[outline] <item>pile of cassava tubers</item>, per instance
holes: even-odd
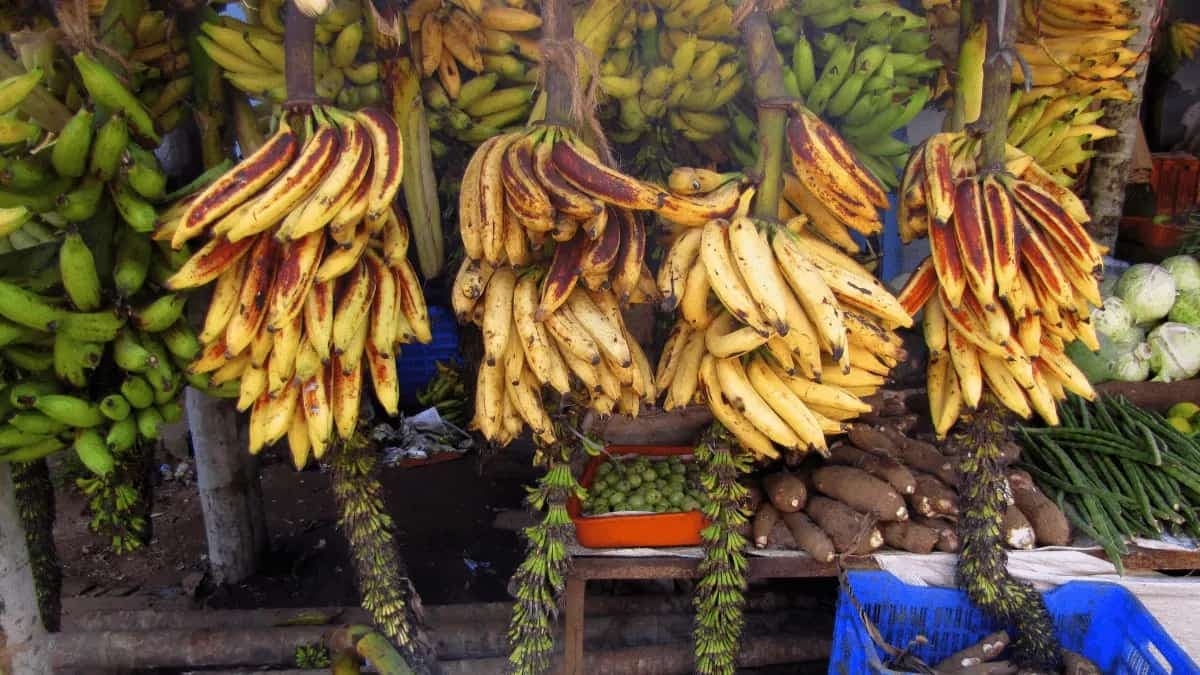
[[[761,477],[761,490],[752,485],[749,507],[755,512],[750,535],[756,548],[798,548],[820,561],[832,561],[837,554],[865,555],[885,546],[914,553],[957,552],[958,542],[955,526],[959,513],[959,498],[956,489],[958,456],[944,454],[934,444],[911,438],[894,425],[873,427],[860,424],[850,431],[846,440],[831,446],[829,457],[820,465],[781,470]],[[1012,549],[1067,545],[1070,541],[1069,523],[1060,509],[1034,485],[1028,474],[1019,470],[1008,471],[1008,507],[1003,523],[1004,542]],[[1011,445],[1004,450],[1010,464],[1019,458],[1019,447]]]

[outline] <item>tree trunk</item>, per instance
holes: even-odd
[[[0,671],[14,675],[42,675],[50,673],[50,652],[44,641],[45,631],[41,618],[29,556],[17,504],[9,464],[0,463],[0,633],[0,637],[6,646],[6,659],[0,663]]]
[[[189,387],[185,392],[187,415],[191,425],[198,486],[207,540],[210,571],[214,582],[220,584],[236,583],[253,574],[266,544],[266,532],[260,485],[255,460],[244,448],[238,433],[239,419],[231,403],[209,397]]]
[[[1101,121],[1105,126],[1117,129],[1118,135],[1095,143],[1098,153],[1091,161],[1087,192],[1091,221],[1086,228],[1100,245],[1115,247],[1138,126],[1140,122],[1139,116],[1147,70],[1147,59],[1142,59],[1135,67],[1136,77],[1124,81],[1133,94],[1132,100],[1127,102],[1112,100],[1104,102],[1103,107],[1105,114]],[[1158,2],[1141,1],[1133,4],[1140,13],[1137,21],[1140,31],[1126,47],[1134,51],[1141,51],[1151,38],[1153,29],[1157,22]]]

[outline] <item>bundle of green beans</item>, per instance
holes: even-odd
[[[1024,446],[1023,464],[1045,493],[1052,495],[1077,528],[1100,544],[1121,572],[1120,555],[1128,552],[1126,540],[1133,536],[1157,537],[1167,532],[1200,538],[1200,441],[1177,431],[1159,414],[1139,408],[1123,397],[1101,396],[1091,403],[1072,395],[1060,405],[1061,426],[1049,428],[1018,427],[1018,436]]]

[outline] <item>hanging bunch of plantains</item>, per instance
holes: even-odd
[[[374,458],[357,428],[368,378],[381,407],[390,415],[398,411],[400,385],[395,358],[402,344],[431,341],[430,323],[421,284],[409,257],[410,230],[404,212],[395,204],[406,165],[402,130],[390,114],[374,107],[353,111],[315,103],[313,65],[300,58],[285,63],[286,94],[293,99],[262,144],[198,192],[177,201],[163,216],[154,236],[178,251],[194,240],[203,242],[165,282],[172,289],[190,289],[212,284],[213,291],[189,373],[230,391],[240,410],[249,411],[249,450],[252,454],[286,438],[294,465],[300,470],[312,459],[332,458],[335,471],[335,489],[359,577],[362,602],[382,631],[416,662],[427,661],[431,648],[423,637],[381,498]],[[322,3],[282,7],[283,20],[294,24],[286,53],[299,54],[312,50],[315,16],[331,10]]]
[[[986,388],[1007,408],[1024,419],[1036,412],[1051,426],[1058,423],[1056,404],[1069,391],[1090,399],[1095,395],[1085,376],[1062,351],[1077,338],[1094,350],[1099,346],[1088,308],[1101,302],[1097,276],[1102,273],[1101,249],[1083,228],[1089,216],[1076,195],[1058,185],[1032,157],[998,139],[991,139],[1001,156],[993,166],[983,154],[989,140],[969,130],[937,133],[915,151],[905,169],[899,216],[901,235],[905,241],[928,235],[932,255],[920,264],[899,296],[901,303],[914,315],[924,307],[923,329],[930,352],[928,383],[933,421],[939,437],[945,435],[963,410],[977,407]],[[984,48],[964,49],[960,58],[958,92],[964,124],[977,122],[983,102]]]
[[[743,507],[749,491],[737,480],[753,466],[749,454],[733,452],[734,439],[718,424],[708,430],[696,448],[695,459],[703,465],[702,484],[708,497],[703,510],[709,524],[701,533],[704,556],[697,570],[700,575],[695,591],[696,624],[694,630],[696,672],[705,675],[722,675],[734,672],[740,645],[743,622],[747,540],[742,532],[749,518]]]

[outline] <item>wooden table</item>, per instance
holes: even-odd
[[[567,675],[584,675],[584,610],[587,581],[595,580],[695,579],[700,559],[668,556],[643,557],[576,556],[565,584],[564,671]],[[837,577],[839,569],[837,563],[821,563],[805,555],[784,557],[748,557],[748,579]],[[846,558],[842,566],[857,569],[878,569],[872,556]]]
[[[586,584],[590,580],[694,579],[700,562],[699,558],[663,556],[615,556],[601,555],[575,555],[572,560],[572,568],[566,579],[564,618],[564,675],[583,675]],[[839,562],[822,563],[798,552],[795,556],[777,557],[749,556],[747,579],[756,580],[775,578],[826,578],[839,576]],[[1141,548],[1131,546],[1131,552],[1122,558],[1126,570],[1200,570],[1200,552]],[[880,569],[873,556],[857,556],[844,559],[840,566],[847,569]],[[1089,554],[1105,559],[1102,550],[1087,550]]]

